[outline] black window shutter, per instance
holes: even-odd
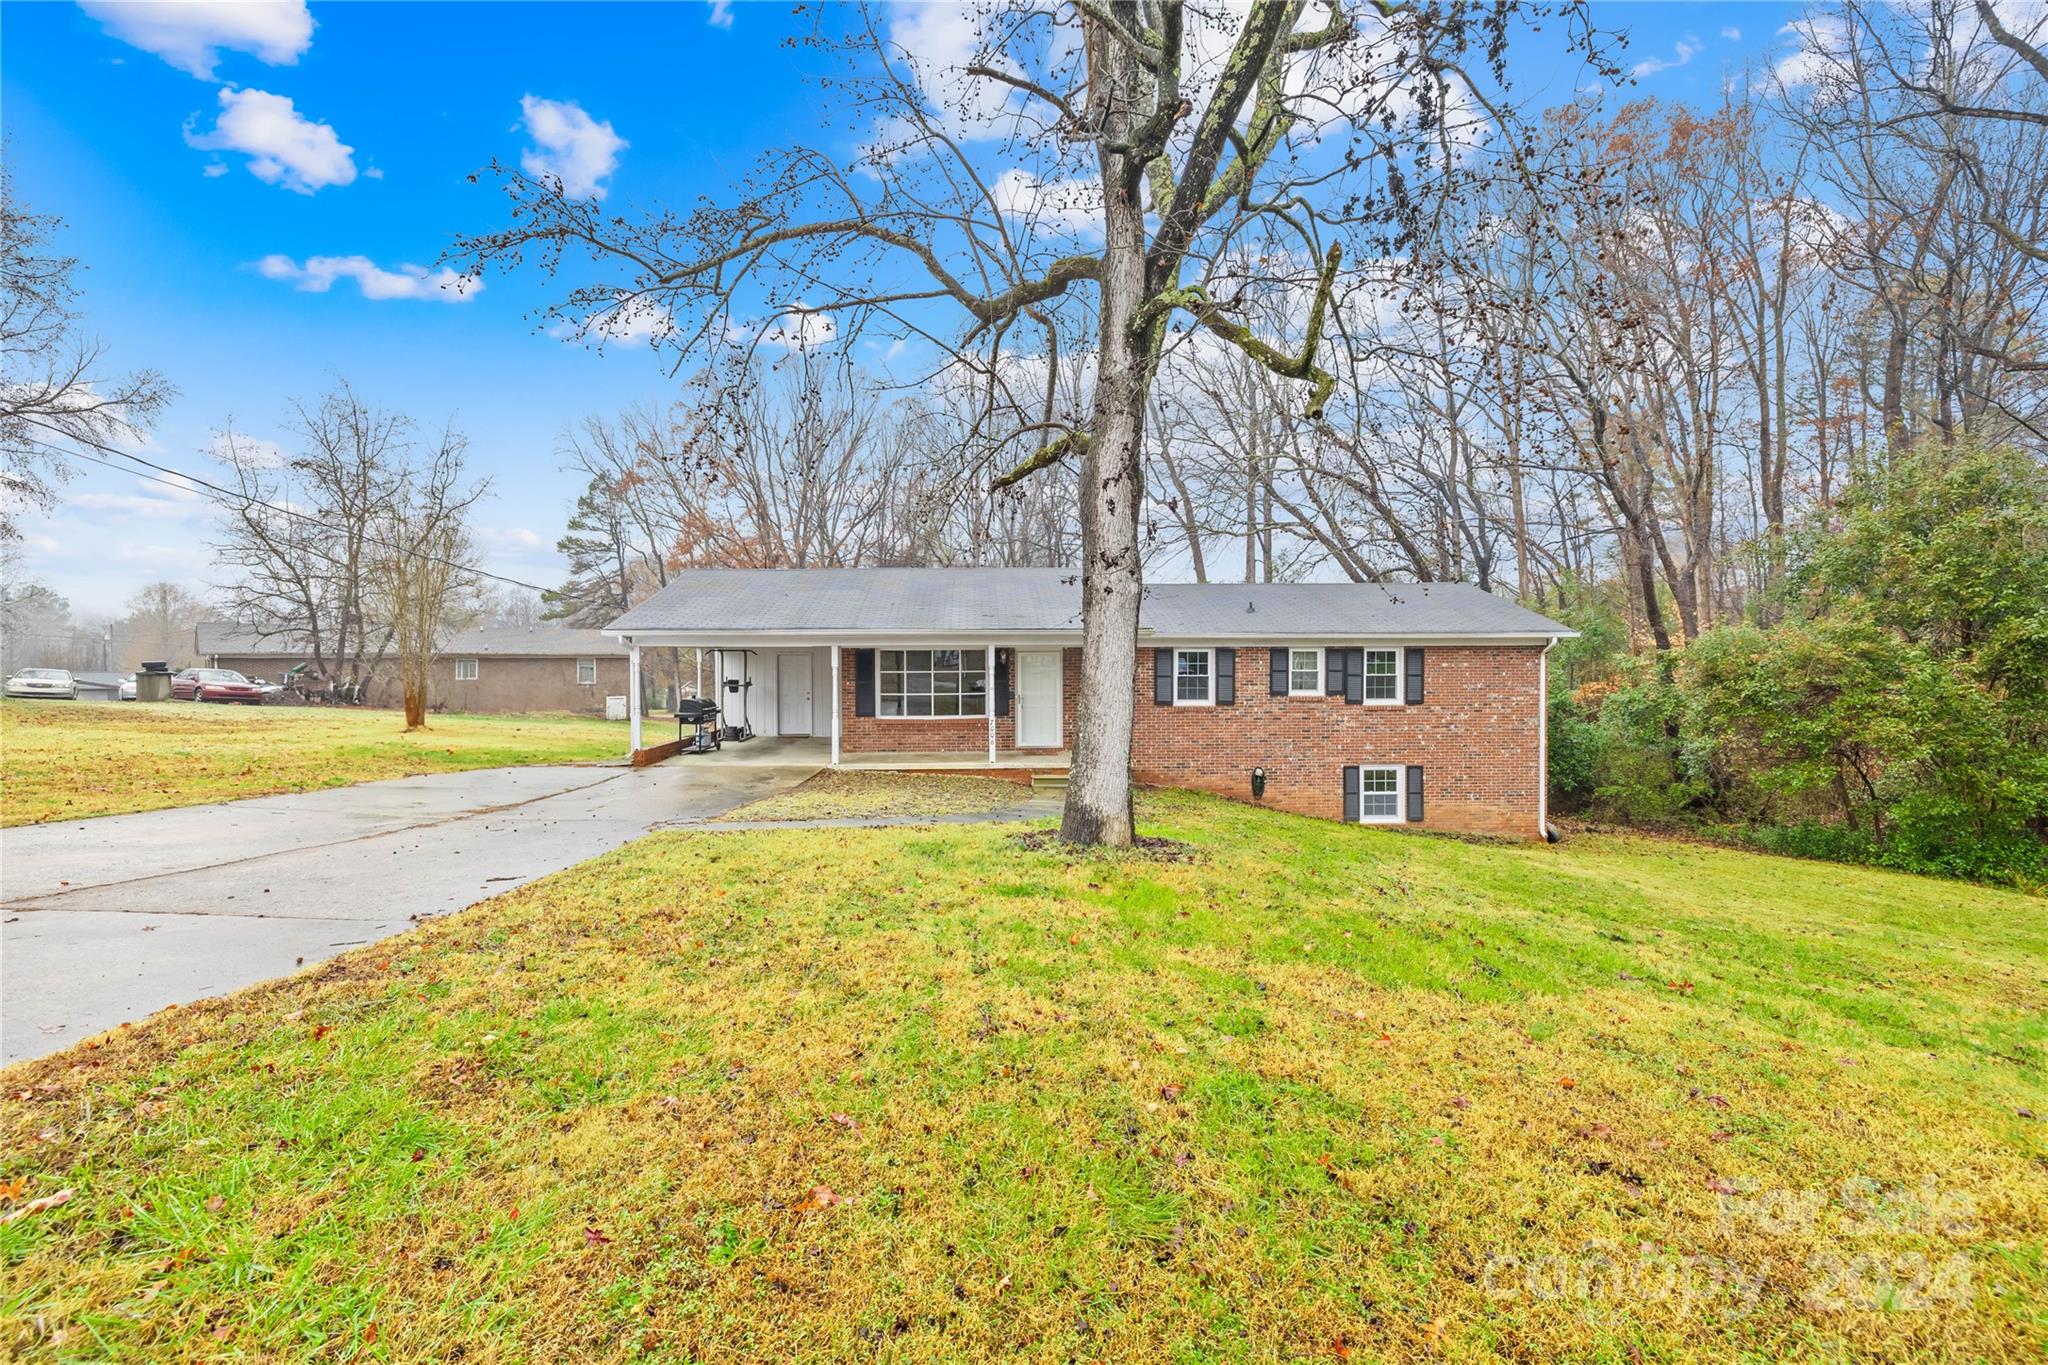
[[[872,649],[855,649],[854,654],[854,667],[856,691],[855,715],[861,717],[872,717],[876,715],[876,651]]]
[[[1172,705],[1174,698],[1174,652],[1171,648],[1159,647],[1154,649],[1155,705]]]
[[[1343,696],[1346,703],[1356,705],[1363,703],[1363,673],[1364,651],[1362,647],[1344,650]]]
[[[1008,651],[998,650],[996,654],[994,685],[995,715],[1006,716],[1010,714],[1012,699],[1010,671],[1010,657]]]
[[[1286,696],[1291,689],[1290,655],[1287,646],[1270,646],[1269,651],[1269,693],[1274,696]]]
[[[1405,681],[1405,703],[1418,704],[1424,700],[1424,650],[1419,647],[1409,647],[1404,651],[1406,676]]]
[[[1359,767],[1355,765],[1348,765],[1343,768],[1343,819],[1348,822],[1357,822],[1360,818],[1360,782]]]
[[[1218,647],[1214,652],[1216,694],[1214,699],[1218,705],[1235,705],[1235,657],[1236,651],[1234,647]]]
[[[1411,765],[1406,768],[1407,800],[1406,821],[1413,823],[1421,823],[1424,819],[1424,768],[1419,765]]]
[[[1344,667],[1343,658],[1346,651],[1334,647],[1325,650],[1325,694],[1329,696],[1342,696],[1344,691]]]

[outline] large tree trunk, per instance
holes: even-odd
[[[1080,516],[1082,545],[1083,648],[1072,766],[1060,833],[1066,843],[1126,847],[1135,840],[1130,771],[1139,612],[1142,589],[1138,508],[1143,489],[1141,456],[1153,328],[1140,314],[1149,292],[1139,168],[1117,146],[1127,143],[1140,69],[1125,47],[1089,26],[1090,107],[1101,115],[1105,235],[1102,271],[1098,369],[1090,436],[1080,466]]]

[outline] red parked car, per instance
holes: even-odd
[[[236,671],[207,668],[189,668],[175,675],[172,680],[172,696],[174,700],[189,700],[203,702],[262,704],[265,699],[264,689]]]

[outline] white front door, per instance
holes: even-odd
[[[813,734],[812,661],[808,651],[777,654],[777,731],[782,736]]]
[[[1016,743],[1019,748],[1060,748],[1063,740],[1063,696],[1062,655],[1057,651],[1019,652],[1017,656]]]

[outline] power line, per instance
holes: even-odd
[[[317,517],[227,488],[183,471],[124,452],[115,452],[121,458],[210,490],[236,502],[265,508],[281,515],[329,530],[335,529]],[[467,574],[546,594],[554,590],[431,554],[420,557]],[[111,470],[174,488],[184,487],[172,479],[127,468],[101,456],[75,450],[70,453]],[[365,542],[396,553],[414,553],[364,532],[362,537]],[[306,548],[337,566],[343,562],[313,547]]]

